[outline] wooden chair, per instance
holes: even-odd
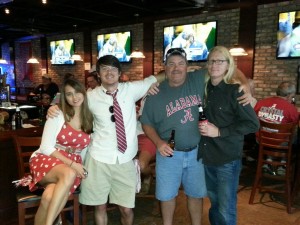
[[[25,175],[29,173],[29,159],[33,151],[37,149],[40,145],[41,141],[41,136],[33,136],[38,135],[38,131],[34,132],[35,128],[30,128],[27,133],[27,137],[20,136],[17,134],[25,133],[24,130],[19,132],[13,137],[14,141],[17,158],[18,168],[18,173],[20,178],[24,177]],[[25,220],[35,217],[36,209],[40,203],[42,191],[34,192],[30,192],[27,187],[21,187],[17,189],[18,216],[19,225],[25,225]],[[68,197],[68,202],[62,212],[69,211],[73,213],[73,225],[79,225],[79,191],[77,191]],[[64,215],[62,214],[63,224],[68,224]],[[31,132],[32,136],[28,137]]]
[[[249,201],[249,204],[253,204],[255,194],[257,188],[261,192],[267,192],[283,194],[285,196],[287,203],[287,212],[292,214],[292,209],[293,195],[292,190],[293,190],[295,167],[295,159],[296,154],[292,151],[293,141],[295,134],[297,124],[279,124],[269,123],[264,121],[260,121],[259,142],[259,152],[257,168],[255,179],[252,189]],[[271,174],[263,173],[263,165],[269,165],[270,168],[277,168],[280,166],[286,167],[285,175]],[[266,160],[271,157],[273,161]],[[281,161],[284,157],[285,162]]]

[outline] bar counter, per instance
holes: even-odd
[[[24,136],[42,136],[43,127],[22,128],[20,129],[12,130],[10,125],[6,124],[7,125],[0,125],[0,221],[4,222],[9,220],[12,215],[17,216],[16,188],[12,183],[12,181],[19,179],[17,165],[17,160],[13,140],[13,135],[17,134]]]

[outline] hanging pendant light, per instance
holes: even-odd
[[[0,64],[8,64],[8,62],[4,59],[0,58]]]
[[[38,64],[39,62],[36,58],[32,57],[27,61],[27,63],[32,64]]]
[[[8,64],[7,60],[3,59],[2,56],[2,47],[0,50],[0,64]]]
[[[33,56],[34,54],[33,53],[34,51],[32,45],[32,40],[30,45],[31,51],[29,51],[30,58],[28,59],[27,63],[30,64],[39,64],[39,61]]]
[[[74,53],[71,57],[70,59],[76,61],[83,61],[82,57],[78,54],[76,53]]]
[[[132,58],[145,58],[145,56],[142,51],[141,52],[138,48],[134,48],[136,49],[131,53],[129,57]],[[139,16],[140,16],[137,12],[136,14],[135,12],[134,17],[136,17],[136,24],[138,24]]]
[[[70,58],[70,60],[77,61],[83,61],[82,57],[77,52],[76,54],[76,50],[74,53]],[[75,24],[73,25],[74,31],[74,35],[76,33],[77,29],[77,24]]]
[[[145,55],[142,53],[144,52],[142,52],[137,49],[133,51],[130,55],[131,58],[145,58]]]
[[[237,45],[233,45],[235,46],[229,50],[230,54],[233,56],[245,56],[249,54],[245,51],[245,49]]]

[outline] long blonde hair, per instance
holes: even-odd
[[[215,46],[215,47],[211,49],[209,54],[207,60],[210,60],[210,55],[211,57],[212,53],[217,52],[221,53],[224,56],[228,63],[228,69],[226,73],[223,78],[223,79],[225,83],[233,83],[233,79],[236,69],[234,59],[227,48],[223,46]],[[205,76],[205,97],[207,94],[207,83],[210,78],[208,70],[207,69],[207,73]]]
[[[65,87],[68,85],[75,89],[75,91],[83,94],[84,98],[84,100],[81,106],[80,113],[80,115],[81,129],[85,132],[89,134],[92,132],[93,124],[93,116],[88,107],[88,103],[87,98],[85,87],[76,79],[72,78],[65,80],[61,88],[62,91],[60,99],[60,107],[63,113],[65,121],[69,122],[73,117],[75,114],[74,108],[70,105],[68,103],[66,99],[65,92]]]

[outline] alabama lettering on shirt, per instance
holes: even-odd
[[[166,106],[166,110],[167,116],[168,117],[172,116],[173,114],[181,110],[184,110],[184,117],[180,120],[181,124],[184,124],[189,121],[193,121],[195,120],[192,114],[191,106],[196,106],[198,107],[202,103],[200,95],[190,95],[185,97],[180,98],[168,103]]]

